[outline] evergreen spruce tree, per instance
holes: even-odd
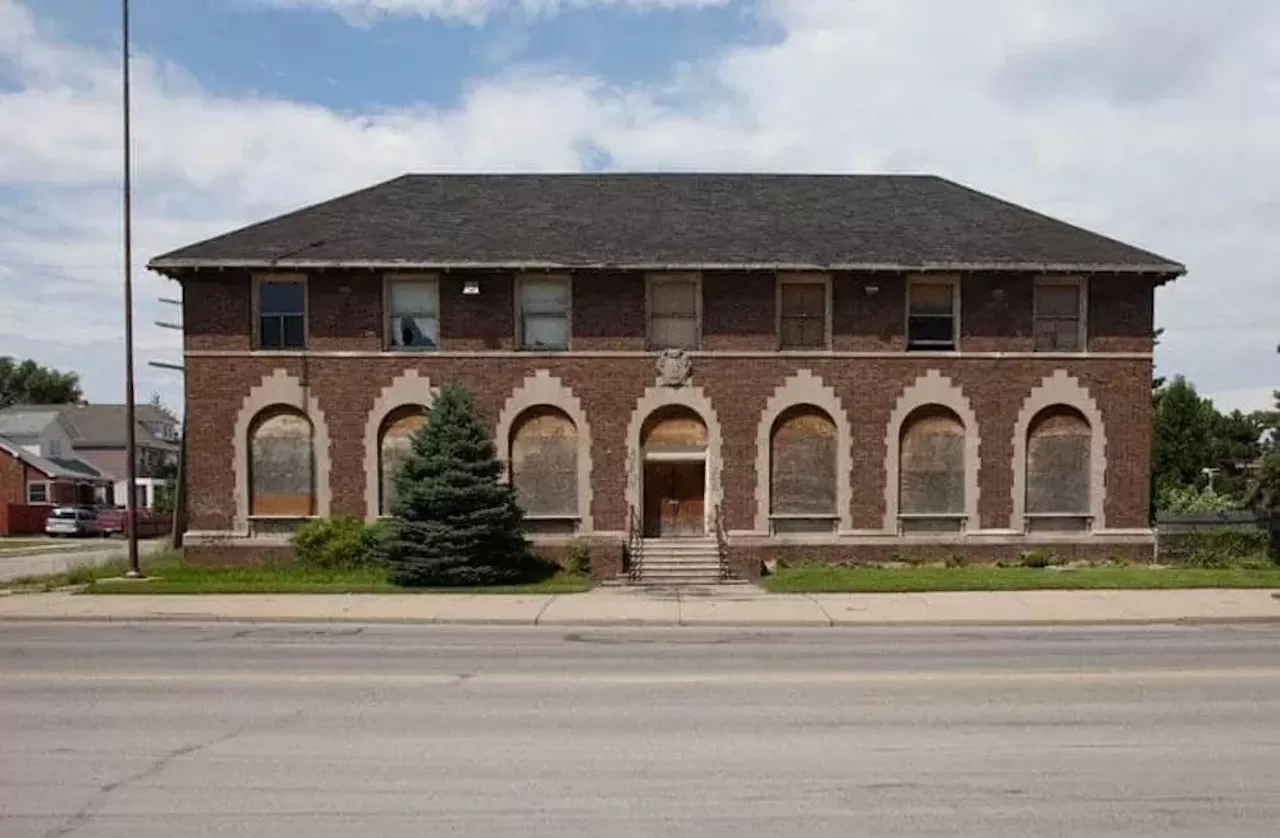
[[[474,411],[471,395],[465,388],[451,384],[441,389],[426,422],[411,438],[411,449],[396,473],[397,497],[379,542],[388,566],[390,582],[404,586],[483,585],[516,581],[528,567],[528,546],[522,532],[522,513],[512,487],[499,481],[502,468],[485,428]]]

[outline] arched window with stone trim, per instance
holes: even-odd
[[[1053,405],[1038,412],[1029,424],[1026,452],[1026,500],[1025,511],[1028,532],[1076,532],[1089,529],[1091,525],[1092,428],[1084,415],[1076,408],[1064,405]]]
[[[787,533],[832,532],[838,519],[836,478],[837,474],[837,431],[834,421],[823,409],[810,405],[797,405],[786,410],[775,419],[770,438],[770,518],[773,532],[781,534]]]
[[[420,405],[406,405],[390,412],[380,426],[378,439],[379,453],[378,467],[379,515],[390,515],[396,499],[396,486],[395,477],[400,465],[410,452],[412,436],[425,424],[428,416],[426,408]]]
[[[902,424],[900,433],[899,504],[899,528],[904,533],[958,532],[964,529],[966,521],[965,472],[966,431],[962,420],[953,410],[939,405],[928,405],[915,409]]]
[[[249,429],[249,512],[251,516],[276,517],[305,517],[314,515],[316,510],[314,431],[311,421],[300,411],[290,406],[269,407],[256,416]]]
[[[526,515],[527,527],[533,532],[544,534],[572,534],[576,529],[581,512],[579,508],[578,430],[572,419],[559,408],[544,405],[528,409],[519,415],[513,425],[509,442],[509,462],[511,481]]]

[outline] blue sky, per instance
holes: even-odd
[[[1262,407],[1280,380],[1280,303],[1275,273],[1280,247],[1280,5],[1266,0],[970,0],[962,5],[919,0],[134,0],[138,263],[163,250],[408,170],[732,169],[786,171],[925,171],[939,173],[1185,261],[1192,274],[1158,295],[1158,321],[1168,329],[1157,359],[1162,373],[1182,372],[1227,406]],[[118,7],[114,0],[0,0],[0,352],[80,371],[94,401],[120,400]],[[177,377],[145,366],[146,360],[180,361],[179,337],[149,324],[175,315],[155,298],[179,292],[175,285],[139,270],[139,390],[181,403]]]

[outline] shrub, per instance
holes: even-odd
[[[1045,568],[1056,565],[1061,564],[1062,560],[1055,554],[1050,551],[1042,550],[1036,550],[1023,553],[1021,557],[1021,562],[1022,566],[1030,568]]]
[[[358,518],[348,516],[333,518],[321,518],[308,521],[299,528],[292,539],[297,562],[304,567],[335,570],[351,569],[375,566],[379,563],[375,547],[378,534],[378,525],[369,526]]]
[[[1270,552],[1270,538],[1268,533],[1262,529],[1223,528],[1170,536],[1165,539],[1167,545],[1161,554],[1161,561],[1190,567],[1217,568],[1266,565],[1275,561]]]
[[[951,554],[945,558],[945,567],[954,569],[963,567],[965,563],[963,556],[956,554]]]
[[[590,574],[590,548],[587,542],[581,539],[574,539],[566,549],[564,570],[569,574],[586,576]]]
[[[476,414],[469,391],[450,384],[440,390],[426,424],[412,436],[410,453],[402,462],[395,476],[398,500],[394,516],[386,521],[384,535],[378,539],[378,551],[388,565],[390,582],[410,587],[494,584],[517,581],[533,567],[522,530],[523,518],[513,487],[498,480],[503,470],[485,426]]]
[[[1157,494],[1157,508],[1161,512],[1173,515],[1186,516],[1202,515],[1229,511],[1238,508],[1238,504],[1231,498],[1207,488],[1200,490],[1194,486],[1174,485],[1161,488]]]

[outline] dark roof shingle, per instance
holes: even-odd
[[[906,175],[667,174],[407,175],[155,257],[150,265],[159,271],[206,266],[282,267],[358,266],[477,267],[753,267],[938,269],[957,268],[1136,271],[1178,275],[1184,267],[1173,261],[934,176]]]

